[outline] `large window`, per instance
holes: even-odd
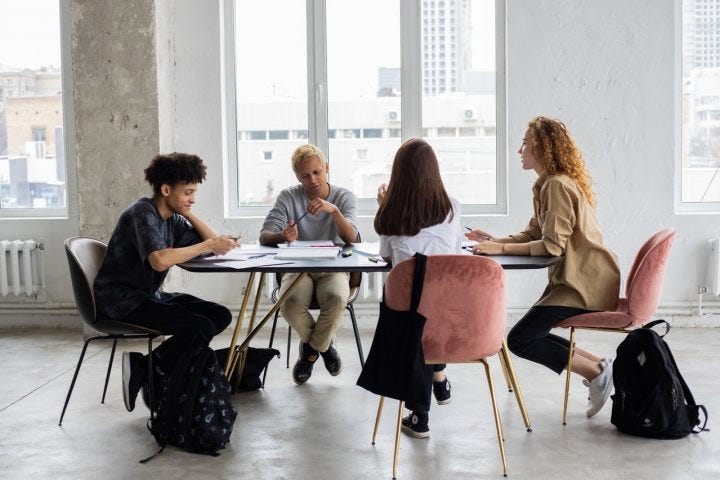
[[[680,146],[680,210],[693,212],[708,211],[720,212],[720,0],[682,0],[682,74]]]
[[[364,213],[374,213],[377,186],[388,181],[394,154],[404,139],[423,137],[436,149],[447,190],[464,204],[463,214],[505,212],[505,174],[504,79],[498,76],[504,61],[503,31],[496,30],[504,24],[504,0],[306,0],[227,0],[225,4],[227,122],[230,212],[236,215],[263,215],[282,189],[297,182],[290,167],[290,155],[296,146],[310,141],[324,150],[330,164],[330,182],[353,190]],[[272,162],[264,154],[272,150]]]
[[[66,177],[62,97],[60,8],[58,0],[6,0],[2,3],[0,19],[0,216],[38,216],[64,212],[66,204]]]

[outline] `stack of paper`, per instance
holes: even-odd
[[[309,247],[305,248],[297,247],[282,249],[273,257],[277,260],[305,260],[328,259],[335,259],[338,255],[340,251],[340,247]]]

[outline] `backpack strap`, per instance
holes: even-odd
[[[703,405],[697,405],[692,394],[677,365],[673,355],[666,343],[666,353],[674,369],[678,379],[682,387],[685,400],[687,404],[688,415],[691,425],[691,433],[697,434],[703,431],[710,431],[706,427],[708,419],[708,415],[706,407]],[[704,417],[704,421],[702,427],[697,426],[700,424],[699,414],[702,410]],[[665,322],[667,324],[663,319],[661,322]]]
[[[420,253],[416,253],[413,258],[415,259],[415,265],[413,277],[413,283],[411,297],[411,306],[410,308],[412,312],[416,312],[421,299],[424,282],[425,271],[426,269],[427,256]]]
[[[651,329],[657,325],[659,325],[664,324],[665,328],[665,333],[661,334],[663,335],[658,334],[661,338],[665,336],[670,331],[671,327],[669,323],[665,320],[664,319],[660,319],[648,323],[643,326],[642,328],[647,329]]]

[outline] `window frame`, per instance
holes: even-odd
[[[61,76],[62,92],[61,97],[63,128],[63,144],[65,152],[65,207],[24,208],[0,208],[0,220],[7,219],[68,219],[71,212],[76,212],[77,208],[73,200],[77,190],[75,179],[75,127],[73,101],[72,56],[71,48],[72,42],[72,20],[70,10],[70,0],[58,0],[61,68]]]
[[[221,87],[224,100],[222,116],[223,120],[223,144],[225,164],[225,216],[231,218],[251,218],[264,217],[272,206],[257,206],[239,205],[238,178],[236,99],[235,27],[234,22],[236,0],[223,0],[221,7],[222,82]],[[328,113],[326,49],[326,0],[306,0],[307,49],[308,135],[307,141],[316,145],[328,156],[328,162],[332,163],[329,150]],[[422,98],[421,5],[419,0],[395,0],[400,2],[401,85],[402,91],[400,117],[401,143],[411,138],[422,138]],[[496,155],[496,204],[462,204],[463,215],[508,215],[507,136],[506,57],[506,0],[495,0],[495,15]],[[358,198],[358,216],[374,216],[377,206],[375,198]],[[417,72],[410,76],[404,72]]]
[[[682,158],[682,131],[683,111],[682,107],[683,87],[683,6],[684,0],[675,0],[675,31],[674,42],[675,58],[673,100],[674,120],[674,164],[675,168],[674,177],[674,208],[675,214],[720,214],[720,202],[683,202],[682,197],[682,183],[683,179]]]

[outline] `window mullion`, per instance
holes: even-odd
[[[326,0],[307,0],[307,34],[308,108],[308,117],[309,141],[317,146],[329,156],[328,120],[327,68]]]
[[[422,87],[420,25],[421,12],[420,7],[420,0],[400,0],[401,68],[401,133],[403,141],[412,138],[420,138],[422,133]]]

